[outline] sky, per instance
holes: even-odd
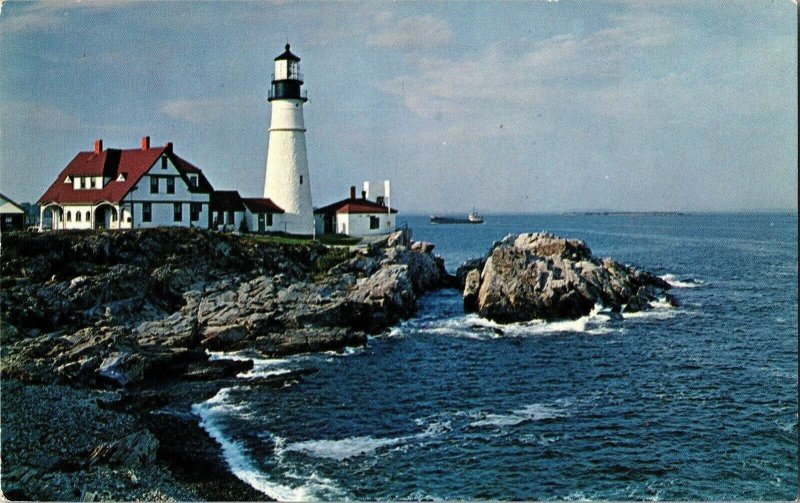
[[[141,137],[149,134],[154,145],[174,142],[175,152],[201,168],[216,189],[236,189],[244,196],[262,196],[270,114],[267,96],[274,60],[288,40],[301,60],[309,100],[304,107],[312,196],[316,207],[347,197],[349,187],[365,180],[392,180],[392,204],[405,213],[528,213],[597,210],[638,211],[796,211],[798,190],[797,5],[790,0],[756,1],[645,0],[490,2],[156,2],[114,1],[0,2],[0,191],[18,202],[35,201],[78,152],[90,150],[96,137],[112,148],[137,148]]]

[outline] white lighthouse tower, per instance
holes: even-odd
[[[300,58],[293,54],[288,43],[284,52],[275,58],[275,67],[268,99],[272,105],[271,125],[269,131],[269,136],[264,195],[284,210],[284,231],[291,234],[312,235],[314,231],[314,221],[306,147],[303,114],[303,105],[307,100],[305,92],[301,90],[303,79],[299,66]]]

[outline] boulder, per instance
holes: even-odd
[[[417,295],[449,285],[449,278],[444,266],[444,260],[430,253],[412,250],[402,246],[398,246],[386,250],[385,258],[381,262],[382,267],[393,265],[406,265],[408,269],[408,277],[412,283],[414,290]]]
[[[385,243],[386,247],[405,246],[409,246],[411,243],[411,238],[412,234],[410,229],[406,228],[405,229],[401,229],[390,234],[387,238]]]
[[[131,383],[137,382],[143,379],[146,368],[146,364],[144,358],[138,354],[132,354],[129,352],[114,352],[103,360],[97,370],[100,377],[121,386],[125,386]]]
[[[203,331],[202,336],[202,344],[212,350],[223,350],[232,345],[245,339],[247,332],[245,326],[238,324],[206,327]]]
[[[481,271],[472,268],[466,276],[463,297],[464,309],[466,313],[476,312],[478,309],[478,296],[480,287]]]
[[[415,252],[428,253],[432,253],[433,249],[435,248],[435,244],[427,242],[418,241],[414,241],[411,245],[410,249]]]
[[[580,240],[563,239],[544,232],[506,237],[494,245],[480,275],[469,272],[465,275],[464,304],[466,311],[475,310],[483,317],[502,323],[526,321],[534,319],[575,319],[589,314],[597,303],[617,312],[624,303],[626,313],[650,308],[650,302],[670,287],[667,283],[651,274],[618,263],[610,259],[601,260],[594,258],[588,246]],[[480,281],[476,294],[476,281]]]
[[[143,430],[126,436],[116,441],[100,444],[90,453],[89,464],[93,465],[103,463],[114,467],[135,468],[148,465],[155,461],[159,442],[149,431]]]
[[[368,278],[359,281],[346,297],[348,317],[353,328],[376,332],[384,329],[398,320],[410,317],[417,309],[416,297],[411,279],[409,277],[409,266],[399,264],[385,265],[377,272]]]
[[[459,289],[464,289],[467,276],[472,270],[478,270],[478,273],[482,271],[488,257],[476,257],[478,258],[473,258],[466,261],[459,266],[456,271],[455,278],[456,283]]]

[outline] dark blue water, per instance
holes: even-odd
[[[451,270],[467,258],[483,254],[494,241],[509,233],[543,230],[585,240],[597,256],[606,256],[653,271],[679,286],[674,291],[683,305],[678,310],[660,304],[655,310],[615,321],[600,313],[573,322],[513,324],[497,335],[492,324],[462,313],[459,293],[443,292],[423,298],[419,315],[384,336],[369,339],[369,347],[341,355],[319,355],[258,362],[253,374],[276,373],[295,368],[316,367],[319,371],[302,382],[277,391],[247,387],[247,379],[197,408],[206,427],[221,441],[234,472],[257,487],[280,499],[766,499],[796,499],[798,475],[797,366],[797,214],[753,215],[587,216],[488,216],[484,225],[429,225],[426,218],[406,218],[417,239],[434,242]]]

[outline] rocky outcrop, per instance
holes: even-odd
[[[649,273],[637,270],[609,259],[600,260],[594,257],[586,244],[579,240],[562,239],[547,233],[511,235],[494,245],[479,276],[472,270],[466,274],[464,294],[465,310],[475,310],[483,317],[502,323],[525,321],[536,319],[574,319],[589,314],[597,303],[616,312],[623,310],[627,312],[648,309],[651,301],[671,287],[665,281]]]
[[[269,356],[337,350],[366,344],[367,333],[377,333],[415,313],[418,296],[452,282],[430,243],[414,243],[407,229],[391,236],[381,245],[359,253],[318,245],[278,245],[250,236],[237,236],[199,230],[166,228],[125,232],[66,232],[4,236],[0,284],[0,372],[4,385],[3,422],[3,490],[7,496],[49,500],[212,499],[263,500],[263,496],[228,473],[216,443],[199,427],[190,405],[210,398],[224,384],[252,368],[253,361],[210,359],[208,352],[247,350]],[[37,444],[37,435],[48,435],[46,422],[64,420],[65,440],[76,452],[55,452],[50,442]],[[20,407],[46,407],[63,388],[79,401],[56,405],[61,410],[76,406],[76,414],[62,413],[50,419],[45,408],[33,411]],[[301,379],[310,369],[284,375],[249,379],[247,385],[281,387],[289,380]],[[118,394],[116,399],[97,399],[105,393]],[[13,448],[24,454],[9,457]],[[114,410],[127,418],[120,423]],[[34,415],[40,422],[25,422]]]

